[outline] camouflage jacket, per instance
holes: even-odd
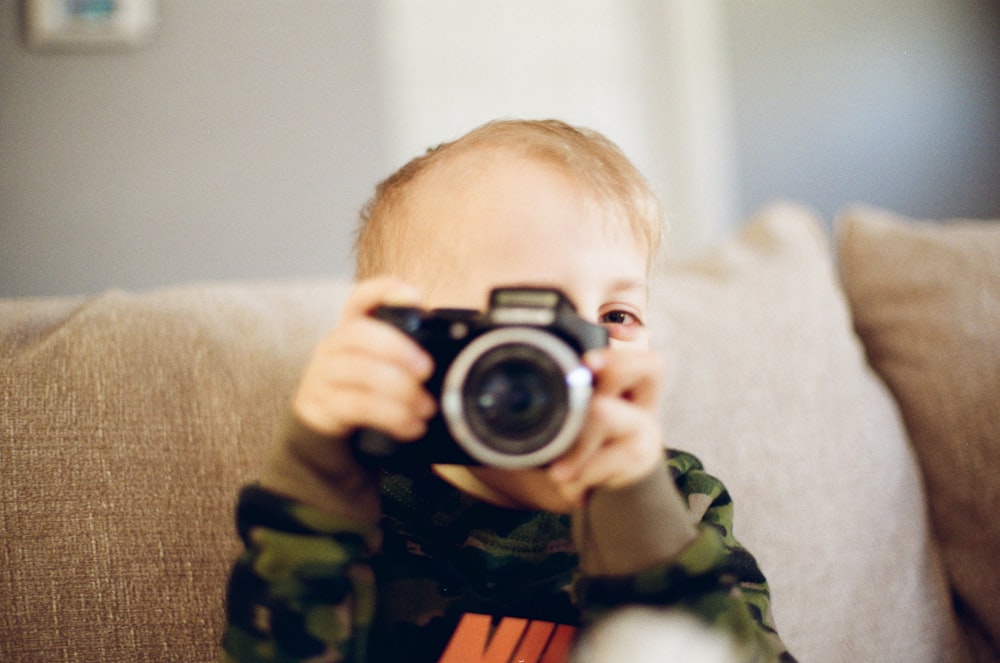
[[[683,610],[732,635],[751,661],[790,661],[770,619],[768,587],[754,559],[732,536],[732,502],[722,483],[704,472],[699,460],[687,453],[670,451],[667,462],[674,482],[692,510],[702,511],[697,538],[677,557],[636,575],[621,577],[585,577],[580,571],[569,516],[504,509],[468,496],[428,471],[410,475],[381,473],[382,518],[379,531],[285,499],[254,485],[242,490],[237,511],[238,530],[247,548],[233,568],[227,598],[226,661],[566,661],[577,631],[617,607],[633,605],[663,606]],[[376,554],[370,554],[370,542],[383,541]]]

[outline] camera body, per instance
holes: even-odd
[[[607,330],[580,318],[570,300],[557,289],[515,287],[493,289],[488,310],[452,309],[427,310],[411,307],[379,307],[373,316],[396,327],[415,339],[434,359],[435,368],[425,387],[439,402],[439,410],[429,422],[426,437],[413,443],[401,443],[376,430],[362,428],[353,438],[354,451],[363,462],[386,467],[437,464],[487,465],[509,468],[542,467],[565,453],[577,438],[585,419],[592,392],[593,376],[580,359],[586,351],[608,345]]]

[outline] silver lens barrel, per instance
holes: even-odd
[[[512,326],[493,329],[476,338],[460,351],[446,373],[441,394],[442,415],[454,440],[470,457],[485,465],[508,468],[522,468],[542,466],[564,454],[574,443],[584,423],[592,392],[592,374],[581,362],[579,354],[558,336],[537,328]]]

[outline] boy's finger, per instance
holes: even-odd
[[[391,434],[401,431],[400,437],[407,440],[416,423],[425,424],[437,408],[435,401],[420,384],[391,364],[379,364],[362,358],[344,360],[344,371],[339,367],[332,373],[315,375],[301,385],[293,401],[293,409],[301,421],[315,431],[329,436],[343,438],[359,427],[382,429]]]
[[[427,425],[426,419],[416,414],[408,403],[382,397],[371,392],[357,390],[344,393],[338,407],[340,420],[350,422],[352,431],[361,428],[377,429],[401,441],[409,441],[417,439],[425,434]]]
[[[353,389],[370,392],[391,400],[406,404],[418,416],[426,419],[433,415],[436,408],[436,403],[423,387],[423,383],[411,373],[398,365],[380,359],[362,355],[347,355],[336,362],[332,362],[325,373],[319,377],[324,381],[323,387],[336,395],[338,389]]]
[[[607,440],[616,433],[609,428],[609,422],[622,420],[612,412],[619,409],[614,399],[606,396],[597,395],[592,399],[588,412],[587,418],[580,435],[568,452],[551,464],[548,471],[552,480],[558,483],[569,483],[577,480],[585,466]]]
[[[327,437],[324,444],[331,439],[338,440],[333,444],[339,444],[352,432],[360,428],[376,428],[401,441],[419,439],[426,431],[426,420],[417,415],[406,403],[384,398],[364,389],[341,391],[335,405],[319,406],[314,402],[306,400],[296,402],[293,409],[300,420],[312,430]],[[320,462],[325,452],[322,448],[308,451],[308,456],[313,457],[315,462]]]
[[[663,360],[659,353],[646,351],[618,351],[606,349],[589,352],[583,357],[585,362],[595,375],[595,393],[623,398],[644,407],[655,407],[658,403],[662,380]]]
[[[427,369],[418,371],[410,364],[392,360],[369,349],[351,349],[342,347],[311,363],[298,388],[294,401],[300,417],[313,428],[330,435],[343,436],[359,425],[371,427],[380,423],[377,411],[369,415],[368,410],[358,411],[344,405],[346,398],[365,393],[371,400],[403,404],[414,417],[424,420],[429,419],[436,409],[436,403],[424,387],[424,381],[432,368],[429,358],[425,358]],[[376,332],[395,333],[390,327]],[[380,328],[384,326],[372,321],[363,321]]]
[[[627,445],[607,445],[598,451],[577,480],[568,487],[570,491],[585,494],[596,488],[605,488],[614,489],[637,483],[651,474],[662,460],[662,451],[655,456],[651,456],[641,449]]]
[[[644,412],[620,400],[607,397],[597,397],[592,405],[594,414],[588,421],[587,432],[583,434],[571,451],[557,461],[549,468],[550,478],[558,484],[578,490],[604,485],[609,482],[624,482],[642,475],[650,469],[663,452],[655,424]],[[628,465],[615,464],[607,465],[607,459],[630,458]]]
[[[396,364],[412,372],[417,379],[426,380],[433,370],[433,361],[427,352],[411,338],[396,328],[368,317],[363,317],[346,321],[325,340],[319,351],[332,363],[352,354],[368,356]]]
[[[377,277],[358,284],[347,299],[341,313],[341,320],[355,317],[366,316],[380,306],[420,306],[421,300],[421,294],[416,288],[402,280],[395,277]]]

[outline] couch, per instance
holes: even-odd
[[[666,355],[668,372],[663,411],[668,444],[694,452],[728,485],[736,504],[736,535],[754,551],[772,586],[774,615],[787,646],[804,662],[1000,661],[1000,223],[984,221],[913,221],[867,206],[848,207],[830,226],[805,207],[777,202],[747,221],[741,232],[694,259],[669,263],[656,278],[651,307],[656,343]],[[238,488],[253,477],[311,346],[334,321],[349,285],[342,278],[316,281],[199,283],[140,293],[112,291],[93,296],[5,300],[0,308],[0,661],[207,661],[217,658],[227,570],[239,547],[231,517]]]

